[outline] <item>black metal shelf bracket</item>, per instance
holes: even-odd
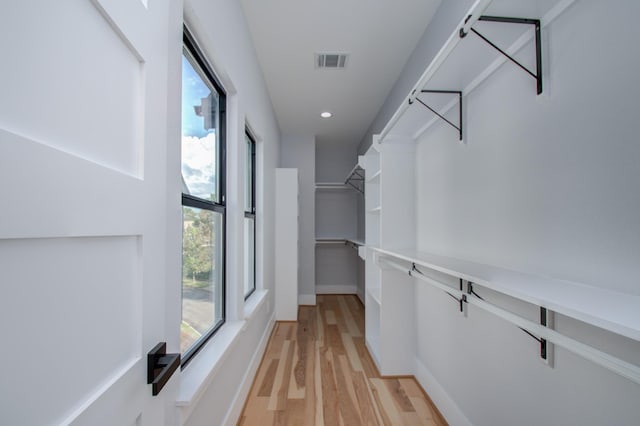
[[[344,183],[349,185],[361,194],[364,195],[364,185],[365,177],[361,168],[357,166],[351,173]]]
[[[530,75],[536,80],[537,86],[537,95],[541,94],[543,90],[542,63],[541,44],[541,23],[539,19],[517,18],[490,16],[480,16],[478,21],[533,25],[535,28],[535,38],[536,66],[536,72],[534,73],[523,65],[502,49],[492,42],[486,37],[471,26],[470,30],[472,32]],[[459,33],[460,38],[465,38],[468,34],[462,27]]]
[[[161,391],[180,364],[180,354],[166,354],[166,342],[159,342],[147,355],[147,384],[152,384],[152,395],[155,396]]]
[[[551,344],[548,343],[546,339],[536,336],[528,330],[521,327],[517,327],[522,331],[538,342],[540,346],[540,356],[541,360],[550,366],[552,366]],[[543,307],[540,307],[540,315],[539,324],[545,327],[552,327],[552,312]],[[472,295],[484,301],[483,297],[476,293],[473,287],[473,282],[467,280],[467,293],[470,297]],[[460,284],[462,290],[462,281],[460,278]]]
[[[548,347],[548,343],[546,339],[538,337],[533,334],[527,330],[521,327],[519,327],[522,331],[531,337],[535,340],[539,342],[540,348],[540,358],[548,363],[549,360]],[[539,321],[542,326],[548,326],[549,313],[546,308],[540,306],[540,319]]]
[[[427,90],[425,89],[420,91],[423,93],[450,94],[457,94],[458,96],[459,110],[459,125],[457,126],[438,112],[435,109],[428,105],[422,100],[416,96],[415,100],[421,104],[458,131],[460,141],[464,140],[463,139],[463,131],[462,108],[462,91],[440,90]]]

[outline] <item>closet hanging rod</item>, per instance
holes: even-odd
[[[377,262],[382,266],[387,266],[429,284],[458,298],[465,299],[465,303],[472,305],[495,315],[552,343],[562,347],[572,352],[640,385],[640,367],[615,357],[607,353],[573,339],[547,327],[533,322],[478,298],[467,298],[465,293],[429,277],[415,273],[411,270],[385,257],[380,256]]]

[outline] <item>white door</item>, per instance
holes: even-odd
[[[166,0],[28,0],[2,2],[0,15],[0,425],[82,424],[93,425],[161,425],[171,420],[165,417],[175,398],[176,376],[156,398],[146,382],[146,354],[157,342],[166,340],[165,225],[166,196],[168,4]]]

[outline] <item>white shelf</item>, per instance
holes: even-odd
[[[390,250],[374,248],[379,253],[473,282],[484,287],[545,308],[640,342],[640,296],[618,292],[573,282],[537,276],[468,261],[411,250]]]
[[[355,189],[351,186],[341,182],[317,182],[315,185],[315,189],[318,190],[351,190],[355,191]]]
[[[367,291],[371,297],[378,305],[382,305],[381,288],[379,287],[375,288],[371,288],[367,290]]]
[[[381,206],[377,206],[377,207],[372,208],[366,211],[369,213],[379,213],[381,210]]]
[[[381,139],[385,141],[417,139],[433,124],[442,121],[415,100],[416,96],[426,100],[428,104],[442,115],[458,121],[458,112],[451,109],[457,109],[458,101],[456,96],[439,94],[421,94],[421,90],[455,90],[462,91],[464,103],[466,96],[488,79],[502,66],[513,67],[514,74],[524,72],[469,30],[470,26],[475,28],[508,53],[517,57],[525,66],[535,71],[535,53],[533,45],[534,32],[532,26],[484,22],[477,20],[482,15],[541,19],[542,30],[566,10],[576,0],[561,0],[545,2],[530,2],[524,5],[520,2],[477,0],[469,10],[417,82],[409,92],[381,133]],[[531,96],[536,96],[536,80],[531,78]],[[457,130],[451,128],[452,140],[458,140]],[[463,38],[459,38],[459,32],[462,27],[468,35]],[[546,67],[543,54],[543,71]],[[473,110],[466,113],[473,114]]]
[[[378,170],[378,171],[371,176],[371,177],[366,180],[366,183],[373,183],[378,182],[381,174],[381,170]]]

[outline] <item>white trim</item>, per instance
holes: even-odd
[[[301,305],[311,305],[315,306],[316,304],[316,295],[314,294],[299,294],[298,297],[298,304]]]
[[[316,294],[357,294],[357,284],[344,284],[342,285],[316,285],[315,290],[316,288]]]
[[[452,426],[471,426],[472,424],[464,414],[460,408],[426,367],[422,363],[419,359],[415,358],[414,376],[436,406],[447,422]]]
[[[270,318],[267,326],[257,346],[253,356],[247,367],[247,370],[244,376],[225,419],[223,425],[236,425],[239,419],[246,400],[248,396],[254,379],[266,349],[267,345],[275,324],[275,311]]]

